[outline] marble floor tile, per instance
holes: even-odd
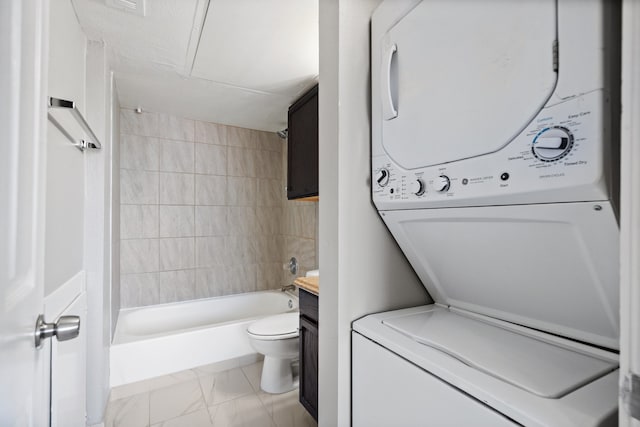
[[[243,368],[253,364],[262,362],[263,356],[259,354],[255,353],[236,358],[225,360],[223,361],[197,367],[192,369],[197,375],[201,377],[236,368]]]
[[[191,380],[195,380],[197,377],[196,373],[191,370],[185,370],[146,380],[145,381],[149,391],[166,387],[184,382]]]
[[[154,424],[150,427],[213,427],[209,413],[206,408],[179,417],[164,421],[160,423]]]
[[[153,424],[181,416],[204,408],[205,404],[199,382],[196,378],[185,382],[154,390],[150,392],[150,423]]]
[[[256,361],[256,355],[249,358],[242,358],[204,366],[115,388],[111,391],[111,400],[107,409],[105,419],[105,427],[245,427],[317,427],[317,424],[298,401],[298,390],[276,395],[263,392],[259,388],[262,365],[262,360]]]
[[[205,377],[207,376],[239,367],[238,359],[232,359],[193,368],[193,371],[200,377]]]
[[[137,394],[165,387],[187,381],[196,379],[197,375],[192,369],[178,372],[148,379],[116,387],[111,390],[110,400],[112,401]]]
[[[253,393],[253,389],[240,368],[217,373],[199,378],[206,404],[210,406]]]
[[[279,394],[272,394],[261,392],[257,394],[259,398],[272,418],[277,427],[317,427],[317,423],[299,402],[299,390],[297,389],[287,393]]]
[[[275,427],[273,421],[257,396],[252,394],[209,407],[212,422],[214,427]]]
[[[149,401],[149,393],[143,393],[116,400],[110,402],[105,417],[105,427],[145,427],[149,426],[149,416],[150,412]]]
[[[255,392],[260,392],[261,390],[260,386],[262,370],[263,365],[263,361],[258,362],[241,368],[247,379]]]
[[[145,383],[147,381],[138,381],[140,382],[131,383],[115,387],[111,389],[110,398],[109,396],[110,403],[118,400],[148,391],[148,388]]]

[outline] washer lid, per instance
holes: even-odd
[[[438,303],[613,349],[619,347],[619,232],[613,210],[609,202],[576,203],[385,211],[382,217],[433,299]]]
[[[460,2],[424,0],[387,32],[380,43],[380,64],[373,64],[379,68],[379,90],[382,112],[382,140],[385,151],[399,165],[407,170],[455,161],[497,151],[517,136],[544,106],[554,90],[557,79],[553,51],[556,38],[556,6],[554,0],[482,2]]]
[[[248,328],[248,332],[253,335],[260,336],[277,336],[283,338],[296,337],[298,333],[299,312],[290,312],[292,313],[287,313],[266,317],[250,324]]]
[[[589,382],[604,375],[618,367],[615,362],[579,352],[548,341],[530,336],[438,307],[420,313],[385,319],[383,323],[418,342],[449,354],[467,365],[529,392],[545,398],[559,398]]]

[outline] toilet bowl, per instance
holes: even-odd
[[[299,352],[298,345],[299,340],[298,336],[299,312],[290,312],[267,317],[252,323],[247,330],[251,346],[258,352],[264,355],[264,360],[261,378],[261,389],[266,392],[276,394],[290,391],[298,387],[298,377],[293,373],[292,364],[298,357]]]

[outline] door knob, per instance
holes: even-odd
[[[58,318],[57,322],[53,323],[46,323],[44,320],[44,315],[40,314],[38,317],[35,330],[35,344],[36,348],[40,348],[42,346],[44,339],[50,338],[55,335],[58,341],[65,341],[75,338],[79,335],[80,327],[80,316],[62,316]]]

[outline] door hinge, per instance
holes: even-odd
[[[629,415],[634,418],[640,420],[640,376],[630,373],[624,379],[621,392],[623,405],[624,408]]]
[[[552,51],[552,58],[553,70],[554,72],[558,72],[559,68],[559,47],[558,40],[554,40],[553,42]]]

